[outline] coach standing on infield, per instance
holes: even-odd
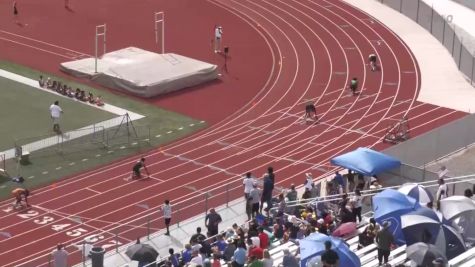
[[[62,134],[61,130],[60,129],[59,121],[62,113],[63,113],[63,111],[59,105],[59,101],[55,101],[49,108],[51,117],[53,121],[53,131],[58,134]]]

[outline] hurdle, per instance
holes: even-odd
[[[99,38],[102,37],[103,46],[102,53],[103,54],[107,53],[106,52],[106,24],[102,24],[104,25],[100,25],[96,26],[95,37],[95,73],[97,73],[98,58],[99,46],[98,48],[99,42]]]
[[[154,15],[154,22],[155,40],[156,44],[159,45],[159,41],[161,41],[161,53],[164,54],[165,52],[165,37],[164,32],[165,26],[164,28],[165,20],[165,16],[163,11],[159,11],[161,12],[155,12]],[[159,40],[159,23],[161,27],[161,40]]]

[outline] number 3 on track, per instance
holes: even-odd
[[[66,235],[73,237],[77,237],[83,234],[83,233],[87,233],[88,231],[86,229],[80,228],[76,228],[78,229],[75,229],[71,231],[66,232]]]

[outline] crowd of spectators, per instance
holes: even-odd
[[[94,104],[98,106],[104,106],[104,101],[102,100],[102,96],[98,96],[94,97],[94,95],[90,92],[87,93],[79,88],[74,89],[70,86],[59,81],[52,80],[49,77],[45,80],[41,75],[38,81],[40,87],[44,88],[49,89],[65,96],[76,99],[80,101],[87,102],[91,104]]]

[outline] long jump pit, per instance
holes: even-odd
[[[60,69],[64,72],[76,77],[87,78],[94,82],[109,88],[119,89],[142,97],[149,98],[190,87],[214,80],[219,77],[218,69],[217,65],[212,64],[173,53],[159,54],[134,47],[130,47],[107,53],[100,58],[87,58],[66,62],[60,64]]]

